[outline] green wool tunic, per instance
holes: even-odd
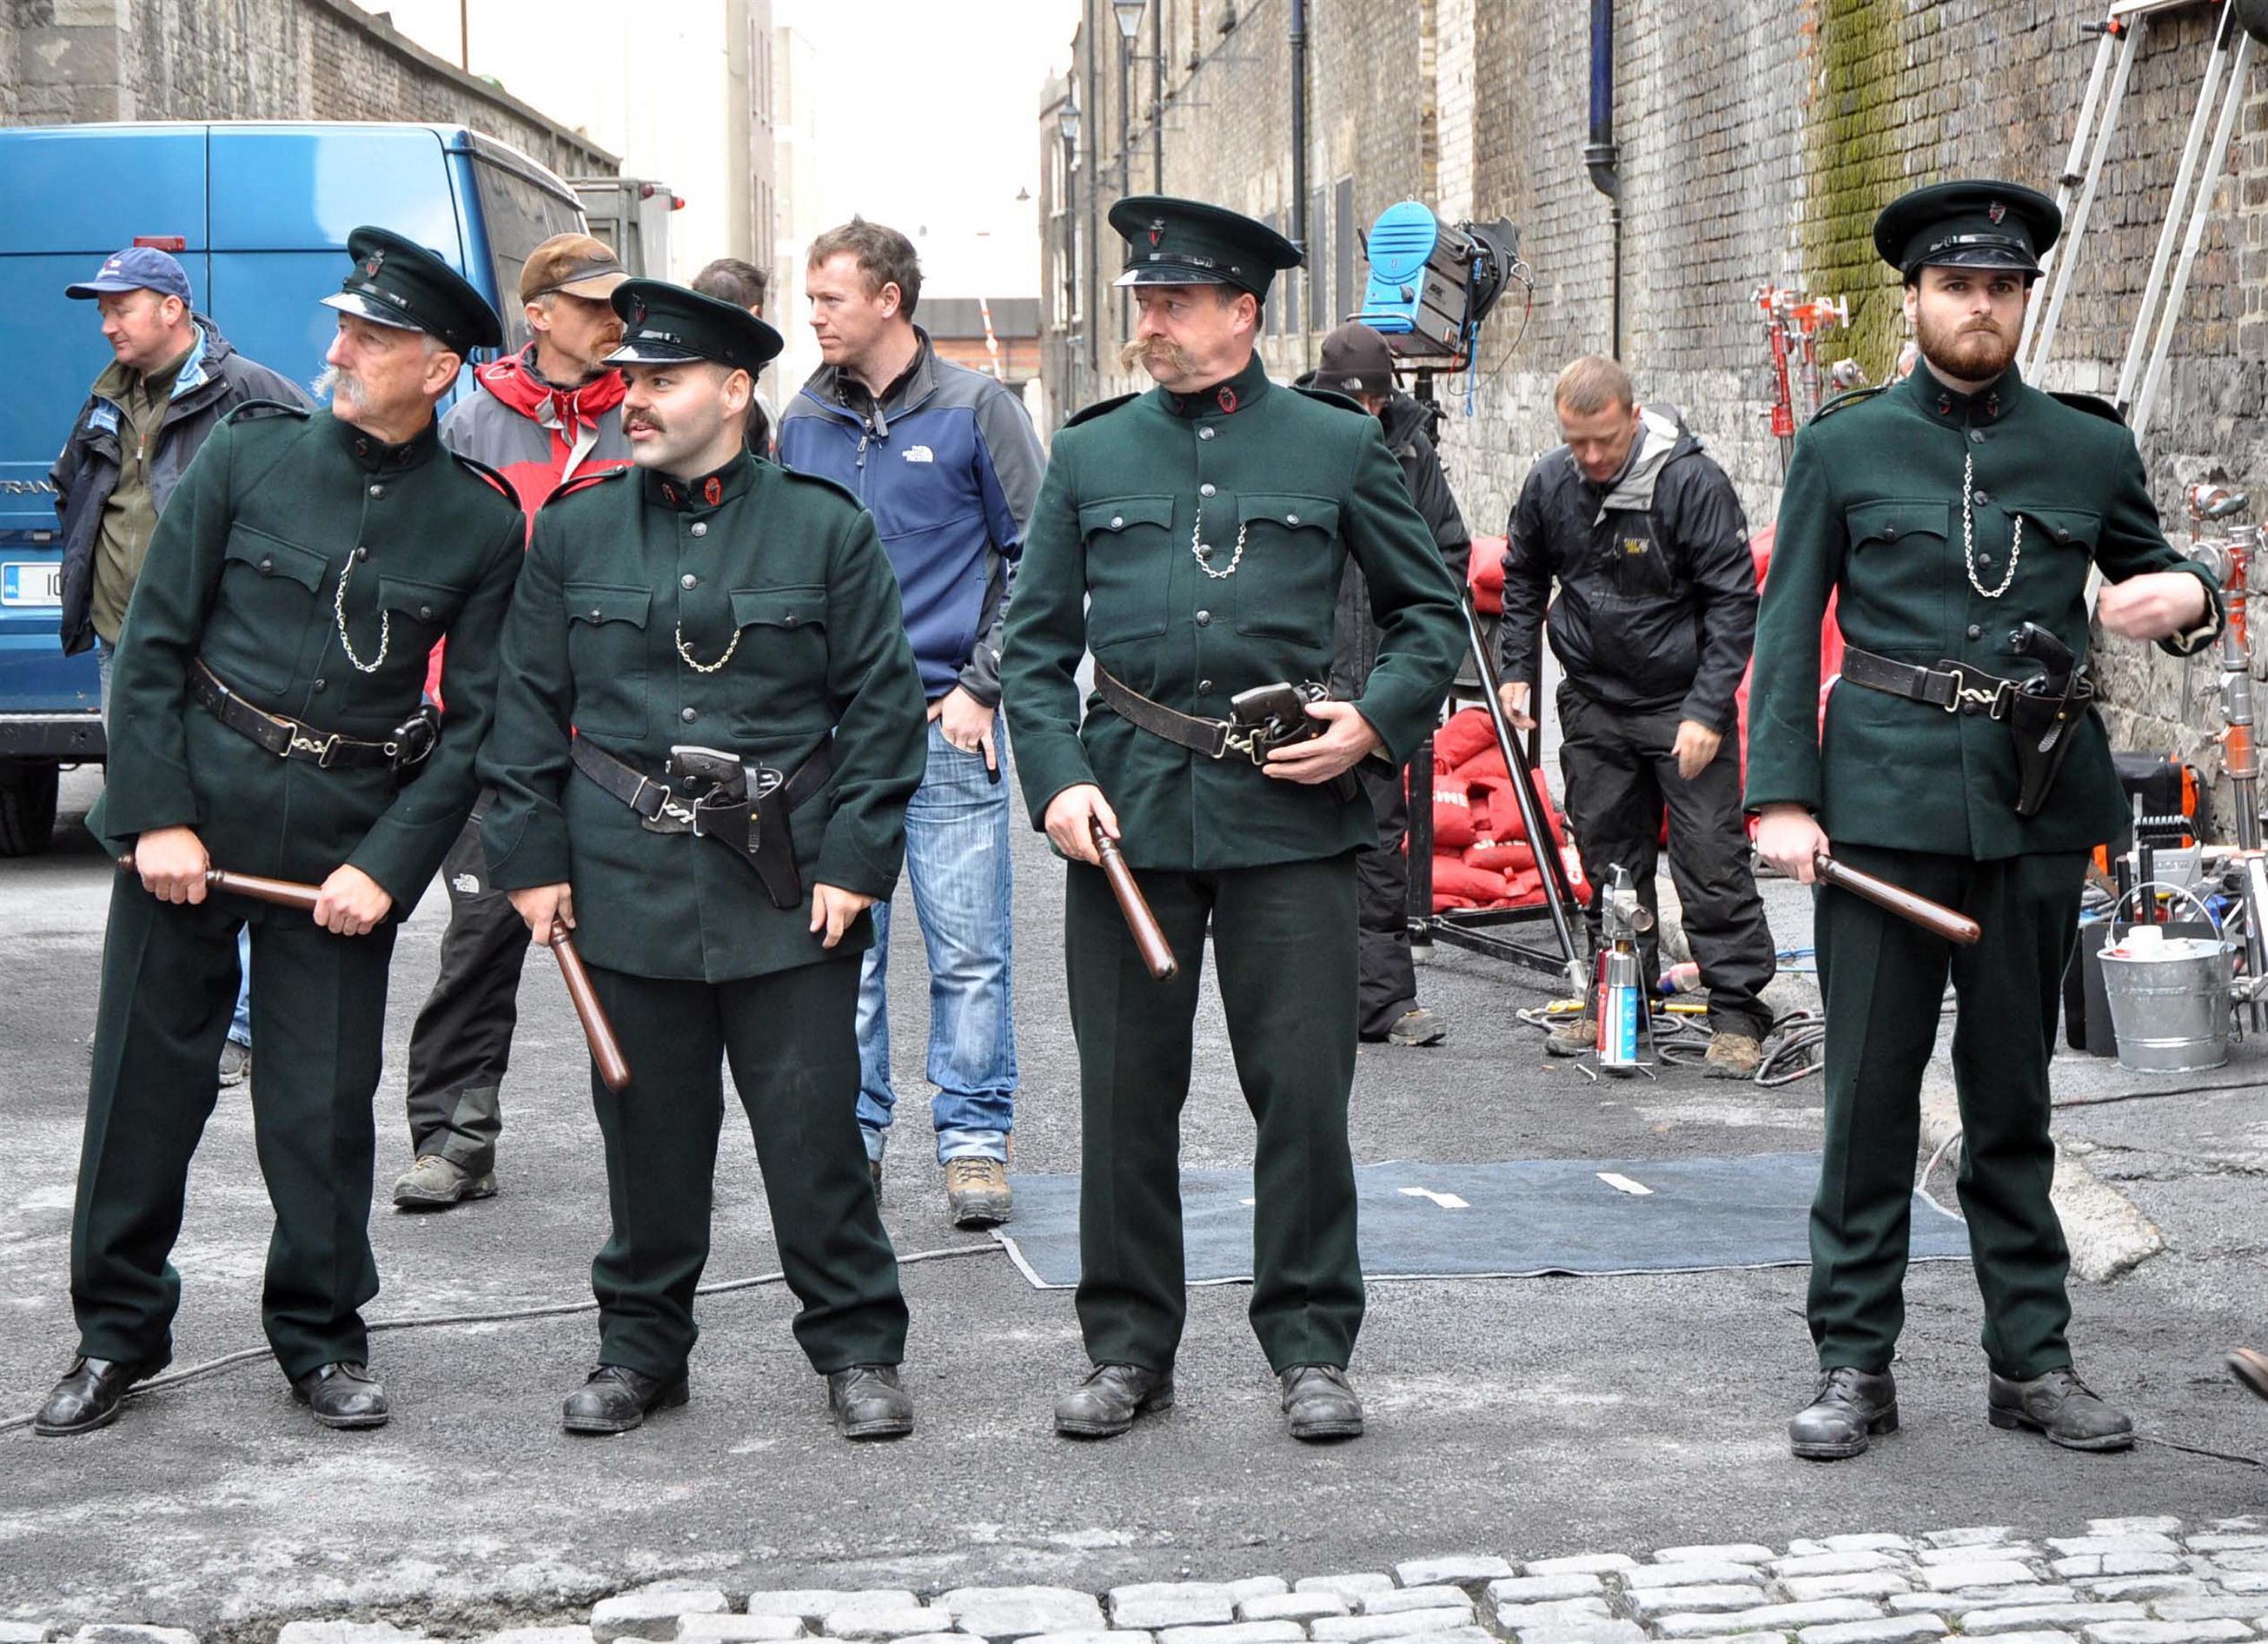
[[[1355,704],[1399,763],[1430,734],[1464,643],[1455,589],[1375,420],[1340,397],[1271,385],[1257,358],[1212,393],[1182,397],[1161,389],[1089,408],[1056,437],[1011,602],[1003,660],[1004,704],[1015,727],[1020,777],[1035,827],[1064,788],[1097,782],[1117,813],[1132,866],[1207,870],[1317,859],[1375,842],[1368,800],[1338,800],[1326,788],[1263,778],[1240,756],[1213,761],[1141,730],[1091,700],[1083,721],[1076,672],[1085,653],[1132,689],[1189,715],[1224,719],[1235,694],[1263,684],[1327,680],[1333,653],[1335,599],[1350,554],[1366,579],[1381,628],[1380,662]]]
[[[482,775],[498,793],[483,822],[491,881],[501,889],[571,882],[581,948],[591,963],[642,977],[721,983],[811,964],[871,946],[872,919],[863,914],[833,951],[808,931],[814,882],[887,899],[903,862],[903,811],[925,768],[924,699],[902,620],[896,581],[866,512],[837,486],[741,455],[715,475],[689,482],[624,468],[561,491],[540,511],[504,638],[504,680]],[[790,822],[805,895],[799,908],[777,910],[748,866],[717,840],[650,832],[626,805],[573,769],[569,727],[599,748],[659,778],[674,744],[704,745],[790,774],[831,739],[832,776],[821,795],[795,810]]]

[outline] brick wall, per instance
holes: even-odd
[[[1625,356],[1647,399],[1678,404],[1732,476],[1756,525],[1777,509],[1780,457],[1769,429],[1769,365],[1753,291],[1769,282],[1851,299],[1853,327],[1828,343],[1880,377],[1904,333],[1896,278],[1871,252],[1874,214],[1904,188],[1953,174],[2001,175],[2053,190],[2093,62],[2097,0],[1622,0],[1617,8],[1617,129],[1624,175]],[[1485,335],[1469,419],[1460,381],[1440,385],[1451,412],[1444,452],[1475,527],[1498,530],[1534,457],[1557,443],[1549,382],[1568,358],[1608,345],[1611,259],[1608,203],[1587,177],[1588,8],[1572,0],[1415,0],[1395,7],[1317,6],[1310,19],[1310,186],[1351,175],[1360,225],[1399,197],[1429,198],[1450,215],[1513,217],[1536,277],[1533,312],[1522,334],[1520,292],[1508,295]],[[2178,537],[2180,486],[2216,463],[2268,499],[2268,65],[2260,62],[2176,335],[2166,388],[2145,444],[2157,498]],[[2144,40],[2046,386],[2110,392],[2146,276],[2220,8],[2201,3],[2157,15]],[[1233,33],[1215,33],[1222,0],[1165,0],[1180,32],[1197,12],[1200,67],[1172,58],[1166,137],[1167,188],[1268,217],[1289,203],[1289,0],[1240,4]],[[2210,669],[2112,644],[2101,653],[2121,740],[2200,748],[2211,712],[2196,699]],[[1116,30],[1103,0],[1086,0],[1087,26],[1101,30],[1100,85],[1081,92],[1106,166],[1117,156]],[[1271,368],[1289,375],[1311,357],[1312,338],[1291,314],[1292,328],[1264,344]],[[1116,352],[1117,305],[1105,299],[1102,355]],[[1147,187],[1147,148],[1140,148],[1134,181]],[[1105,279],[1116,265],[1116,241],[1106,233]]]
[[[0,0],[0,123],[53,123],[106,120],[375,120],[461,123],[506,143],[563,175],[614,173],[617,159],[533,108],[412,44],[383,20],[342,0]]]

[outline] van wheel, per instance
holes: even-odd
[[[18,857],[45,852],[52,842],[58,801],[59,768],[54,762],[0,761],[0,857]]]

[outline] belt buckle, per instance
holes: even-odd
[[[341,734],[334,732],[320,739],[307,737],[296,728],[291,734],[289,747],[290,751],[315,754],[318,768],[327,770],[331,767],[341,741]]]
[[[1220,750],[1211,756],[1218,760],[1233,752],[1244,755],[1256,768],[1263,766],[1270,742],[1263,740],[1263,727],[1240,728],[1224,722],[1221,726],[1222,740]]]
[[[1987,690],[1972,688],[1968,683],[1969,675],[1964,668],[1957,666],[1947,670],[1954,682],[1954,690],[1943,707],[1948,714],[1982,710],[1991,720],[1999,721],[2006,717],[2008,696],[2014,688],[2014,682],[2006,679],[1995,679],[1993,689]]]

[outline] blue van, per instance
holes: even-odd
[[[447,257],[497,308],[512,349],[526,341],[517,284],[523,260],[544,239],[585,225],[577,194],[559,177],[512,149],[460,126],[379,123],[150,123],[0,129],[0,313],[7,317],[11,381],[0,400],[0,857],[43,851],[53,834],[59,764],[100,761],[104,750],[93,653],[64,658],[60,648],[60,549],[55,492],[47,477],[90,386],[110,358],[91,305],[65,299],[64,286],[87,277],[107,254],[137,241],[170,250],[188,270],[197,303],[243,355],[305,384],[320,373],[337,317],[317,300],[338,289],[348,232],[364,222],[398,231]]]

